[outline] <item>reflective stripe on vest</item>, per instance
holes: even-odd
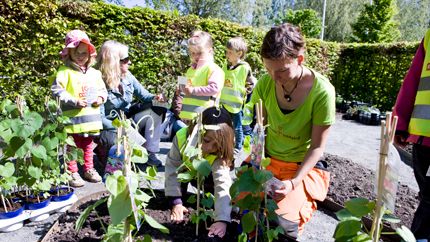
[[[67,133],[96,133],[103,129],[102,123],[102,119],[99,107],[93,107],[90,105],[84,108],[81,108],[68,105],[62,105],[63,115],[70,118],[70,124],[66,125],[65,129]],[[101,77],[101,72],[91,68],[84,74],[80,72],[64,66],[62,65],[56,74],[68,79],[67,85],[63,88],[76,99],[84,97],[88,94],[88,90],[93,89],[99,90],[101,87],[98,85],[105,85]]]
[[[190,120],[194,119],[198,113],[209,107],[215,105],[214,98],[207,96],[201,96],[191,95],[183,97],[182,107],[181,111],[179,115],[181,119]],[[217,68],[216,63],[209,63],[200,68],[196,70],[192,68],[189,68],[186,74],[188,81],[193,87],[206,86],[208,85],[208,80],[215,68]]]
[[[243,114],[242,125],[251,125],[251,124],[253,121],[254,117],[253,113],[254,109],[254,103],[250,102],[249,102],[244,106],[243,110]]]
[[[238,113],[242,108],[243,103],[246,92],[246,86],[245,88],[246,81],[250,68],[247,63],[239,63],[239,66],[232,70],[228,69],[227,65],[223,65],[223,70],[225,74],[225,83],[221,93],[220,103],[225,107],[225,109],[231,113]]]
[[[178,144],[178,148],[181,153],[182,162],[183,160],[184,162],[187,158],[188,159],[183,153],[182,155],[183,150],[185,147],[187,139],[188,128],[187,127],[183,127],[185,128],[180,129],[176,134]],[[216,159],[216,156],[214,155],[208,155],[204,157],[209,163],[211,166]]]
[[[414,107],[408,129],[410,134],[422,136],[430,137],[430,30],[428,30],[424,38],[423,46],[425,52],[425,56],[422,69],[420,81],[415,100]]]

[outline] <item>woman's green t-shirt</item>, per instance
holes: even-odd
[[[312,125],[332,125],[335,121],[335,91],[333,86],[326,77],[317,72],[312,70],[315,76],[314,83],[308,96],[302,104],[292,112],[287,114],[283,114],[276,100],[275,85],[275,81],[268,75],[264,75],[258,82],[252,94],[251,102],[255,103],[262,98],[263,105],[267,112],[267,120],[269,125],[266,130],[266,136],[265,145],[267,154],[275,159],[292,162],[299,162],[303,161],[304,157],[310,146],[311,140]]]

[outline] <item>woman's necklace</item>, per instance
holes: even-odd
[[[283,85],[281,85],[284,93],[284,98],[288,101],[286,102],[291,102],[292,100],[291,96],[297,87],[299,82],[300,81],[301,81],[303,74],[303,69],[304,69],[302,65],[301,67],[301,72],[300,76],[296,82],[294,87],[293,88],[290,92],[287,92],[287,91]]]

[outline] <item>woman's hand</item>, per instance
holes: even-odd
[[[183,91],[184,91],[185,95],[189,96],[190,95],[192,94],[194,88],[192,86],[188,85],[186,85]]]
[[[215,222],[208,228],[209,232],[208,231],[208,236],[211,237],[217,236],[221,238],[225,236],[227,225],[225,222]]]
[[[286,180],[281,182],[285,183],[284,184],[284,186],[280,189],[274,190],[273,194],[272,192],[272,197],[275,201],[279,201],[281,200],[289,193],[294,189],[293,184],[293,180]]]
[[[187,213],[188,213],[188,209],[181,204],[177,204],[179,205],[174,205],[171,211],[171,220],[175,223],[179,223],[183,221],[184,219],[184,214]]]
[[[97,107],[101,105],[102,103],[103,105],[103,98],[99,96],[96,101],[92,103],[92,107]]]

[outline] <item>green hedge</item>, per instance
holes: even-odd
[[[132,63],[131,70],[140,81],[152,92],[163,91],[170,96],[176,83],[176,76],[183,74],[189,64],[185,42],[191,32],[197,28],[210,32],[214,39],[215,57],[217,63],[221,65],[224,60],[225,44],[228,39],[235,36],[242,36],[247,40],[249,51],[246,59],[251,65],[257,77],[264,71],[259,54],[259,50],[264,34],[263,30],[243,26],[215,19],[202,19],[195,16],[179,16],[170,12],[162,12],[138,7],[130,9],[100,2],[94,3],[68,1],[52,2],[48,0],[5,0],[0,3],[0,24],[3,37],[0,41],[0,95],[11,98],[19,94],[23,95],[31,106],[41,104],[44,95],[49,93],[48,78],[61,63],[58,52],[62,49],[65,34],[71,29],[78,28],[85,30],[98,49],[105,40],[114,39],[130,45]],[[406,72],[417,47],[417,43],[404,43],[388,45],[344,45],[311,39],[307,40],[307,64],[330,78],[338,93],[347,99],[356,99],[369,102],[384,109],[390,109],[393,104],[402,79]]]

